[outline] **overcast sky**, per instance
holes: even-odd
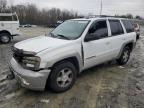
[[[13,1],[13,4],[19,4],[23,3],[25,4],[29,3],[33,3],[37,5],[38,7],[42,9],[43,8],[49,8],[56,7],[56,8],[72,10],[76,11],[82,14],[86,14],[90,13],[95,14],[99,14],[100,10],[100,6],[101,0],[8,0],[9,3]],[[134,15],[139,15],[144,17],[144,0],[102,0],[103,2],[103,9],[102,14],[107,15],[123,14],[132,13]]]

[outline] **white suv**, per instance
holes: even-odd
[[[20,83],[24,87],[35,90],[44,90],[47,85],[55,92],[62,92],[70,89],[73,85],[76,79],[77,75],[86,69],[105,62],[115,59],[120,65],[124,65],[128,62],[130,55],[135,45],[136,39],[136,34],[132,25],[129,20],[125,19],[116,18],[102,17],[98,17],[96,18],[90,18],[74,19],[66,21],[60,25],[55,29],[47,36],[42,36],[26,40],[18,43],[14,45],[13,50],[13,57],[10,63],[10,68],[15,77]]]
[[[18,17],[16,13],[0,13],[0,42],[4,43],[5,44],[10,42],[14,35],[15,36],[20,35],[19,24],[19,22]]]

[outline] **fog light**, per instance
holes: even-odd
[[[29,85],[31,84],[29,83],[24,79],[22,77],[21,80],[23,83],[23,84],[28,86]]]
[[[27,68],[28,67],[34,68],[34,65],[32,64],[26,64]]]

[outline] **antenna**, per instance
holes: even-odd
[[[102,15],[103,3],[103,1],[101,0],[101,4],[100,11],[100,17]]]

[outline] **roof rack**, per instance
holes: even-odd
[[[114,16],[106,15],[102,15],[99,17],[113,17],[118,18],[118,16]]]
[[[115,16],[105,15],[91,15],[86,17],[87,19],[92,18],[101,17],[99,18],[105,17],[109,17],[120,18],[119,16]]]

